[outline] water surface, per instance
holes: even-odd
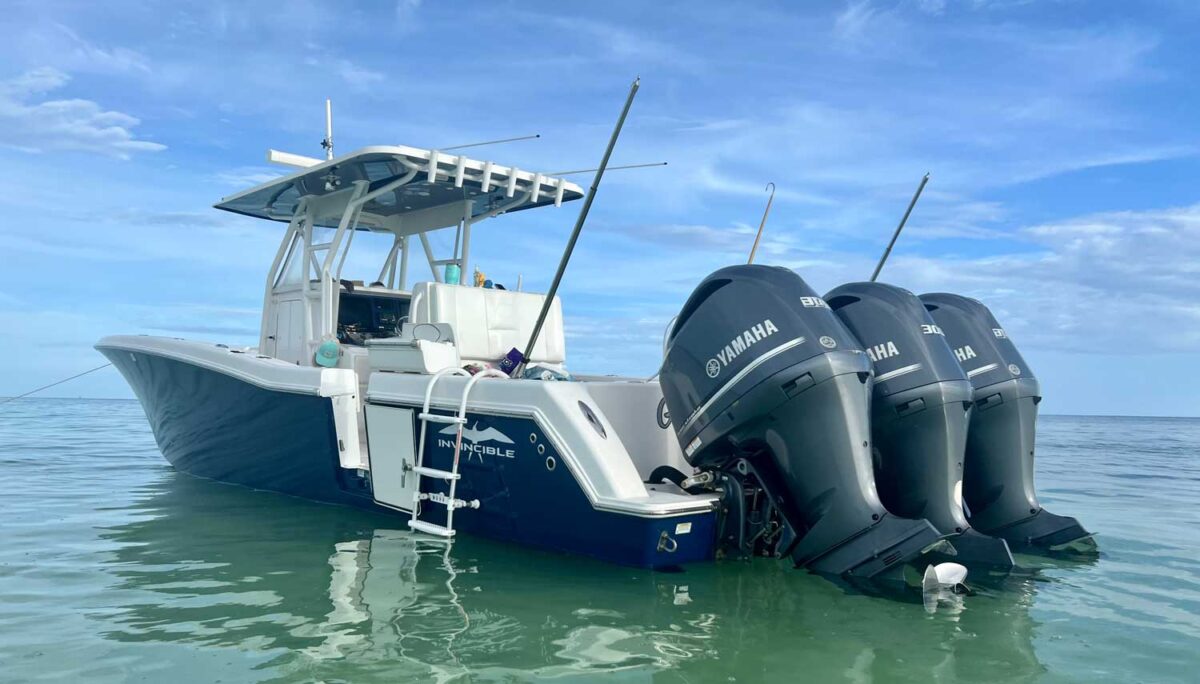
[[[450,547],[410,537],[401,518],[372,514],[201,480],[174,472],[160,457],[138,403],[125,401],[34,399],[0,406],[0,681],[460,681],[542,681],[681,682],[832,681],[865,682],[1042,681],[1196,682],[1200,671],[1200,420],[1048,417],[1040,425],[1038,473],[1041,501],[1054,512],[1075,515],[1099,535],[1103,556],[1092,564],[1018,557],[1030,571],[927,614],[921,605],[859,595],[775,561],[725,562],[690,567],[683,573],[656,573],[466,538]]]

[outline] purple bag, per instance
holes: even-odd
[[[498,366],[501,371],[511,376],[516,368],[524,361],[524,356],[518,349],[512,348],[505,357],[500,360]]]

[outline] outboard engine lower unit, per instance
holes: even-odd
[[[822,573],[864,578],[899,578],[906,563],[915,561],[944,537],[927,521],[890,516],[878,498],[872,472],[869,439],[870,360],[825,303],[798,275],[784,268],[746,265],[724,268],[707,277],[686,302],[671,333],[660,378],[664,396],[686,458],[724,490],[726,514],[722,542],[732,542],[744,552],[791,555],[796,563]]]
[[[877,488],[884,506],[892,513],[909,518],[924,517],[943,533],[951,534],[957,562],[1002,569],[1013,568],[1013,558],[1004,539],[986,536],[970,528],[962,504],[963,471],[973,393],[971,384],[940,330],[916,295],[902,288],[875,282],[845,284],[826,294],[825,300],[866,350],[875,370],[871,420]]]
[[[937,324],[941,327],[956,357],[974,387],[974,406],[969,427],[964,480],[964,496],[971,524],[984,533],[1006,539],[1012,547],[1030,550],[1090,550],[1096,548],[1090,534],[1073,518],[1051,514],[1040,506],[1035,493],[1033,466],[1037,405],[1041,400],[1039,384],[1010,339],[989,310],[979,301],[953,294],[937,293],[919,297]]]

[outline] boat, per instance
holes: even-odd
[[[408,514],[411,528],[430,535],[478,534],[633,565],[662,568],[713,557],[718,494],[691,494],[667,483],[647,483],[655,469],[666,466],[690,470],[660,408],[662,393],[657,382],[612,378],[580,378],[576,383],[510,378],[493,368],[470,376],[463,366],[492,363],[526,342],[547,298],[539,293],[468,285],[472,236],[486,220],[511,220],[522,211],[550,210],[583,197],[582,188],[566,179],[457,154],[404,146],[375,146],[322,161],[223,199],[215,208],[287,226],[266,276],[259,343],[252,348],[143,335],[105,337],[95,346],[123,373],[145,410],[161,452],[177,470],[197,476],[328,502]],[[526,368],[556,376],[567,363],[560,301],[554,299]],[[350,280],[343,272],[356,232],[390,235],[393,245],[370,280]],[[431,231],[454,231],[456,251],[445,256],[433,253]],[[418,258],[426,278],[414,283]]]
[[[480,224],[585,199],[584,189],[564,178],[444,150],[393,145],[369,147],[323,160],[270,151],[267,156],[296,170],[221,200],[214,207],[285,227],[265,277],[259,344],[249,347],[140,335],[107,336],[95,345],[124,375],[144,409],[160,450],[175,469],[190,475],[406,517],[411,533],[449,541],[462,533],[659,570],[730,557],[781,556],[815,572],[856,582],[908,582],[940,561],[1012,567],[1008,545],[1057,551],[1091,538],[1075,520],[1043,512],[1033,496],[1032,440],[1039,389],[1020,357],[982,304],[886,288],[852,288],[821,297],[795,272],[774,266],[745,265],[723,268],[702,281],[669,327],[662,367],[653,379],[570,375],[558,288],[571,246],[548,293],[529,292],[470,277],[472,235]],[[382,234],[392,245],[366,277],[345,271],[356,234]],[[949,345],[969,343],[987,369],[967,368]],[[616,138],[615,133],[571,238],[574,243]],[[453,234],[451,254],[435,255],[431,233]],[[864,300],[886,303],[858,316]],[[901,330],[892,340],[875,335],[878,330]]]

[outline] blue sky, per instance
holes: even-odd
[[[663,327],[704,274],[745,259],[771,180],[780,188],[759,261],[794,267],[820,292],[867,276],[922,173],[934,175],[883,278],[916,291],[954,291],[980,298],[993,308],[1043,382],[1046,412],[1200,416],[1200,136],[1196,113],[1200,98],[1200,5],[1182,0],[1144,2],[882,0],[818,3],[588,3],[584,4],[351,2],[226,3],[204,2],[10,2],[0,20],[0,207],[5,255],[0,273],[0,321],[10,362],[0,381],[0,395],[22,391],[103,362],[90,346],[105,333],[148,333],[248,344],[256,340],[263,279],[283,227],[211,210],[216,200],[281,172],[263,162],[266,147],[319,156],[324,97],[333,97],[338,150],[392,143],[437,147],[537,132],[541,140],[479,150],[497,162],[546,171],[589,167],[597,160],[631,78],[644,81],[613,163],[669,161],[668,168],[615,172],[606,179],[562,289],[572,370],[650,375],[657,368]],[[472,260],[496,280],[545,288],[579,206],[565,205],[491,220],[477,231]],[[132,396],[111,368],[60,388],[62,396]]]

